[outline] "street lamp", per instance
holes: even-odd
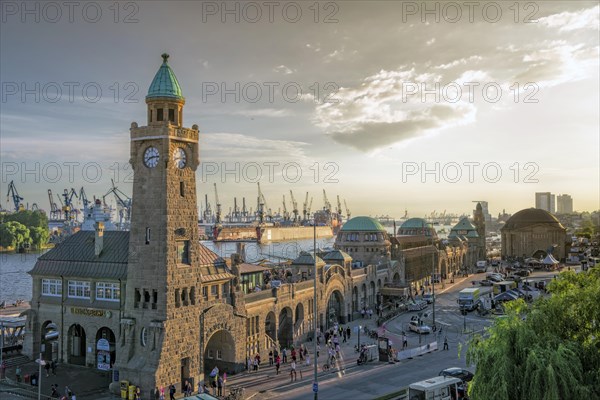
[[[58,328],[56,324],[51,323],[46,326],[46,332],[44,335],[44,341],[49,343],[40,344],[40,348],[39,359],[35,361],[39,364],[38,380],[37,385],[38,383],[38,400],[41,400],[41,391],[42,383],[41,385],[42,375],[42,366],[47,364],[43,359],[43,352],[46,344],[52,344],[52,341],[56,340],[59,336]]]
[[[317,302],[317,275],[316,234],[316,219],[313,222],[313,250],[314,272],[314,281],[313,288],[314,292],[313,309],[313,313],[314,335],[313,339],[314,345],[314,370],[313,372],[314,376],[313,388],[314,396],[314,400],[318,400],[318,362],[317,333],[318,333],[317,326],[317,315],[318,311]]]
[[[359,325],[358,327],[357,346],[360,352],[360,333],[362,329],[362,325]]]

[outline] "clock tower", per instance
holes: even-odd
[[[153,80],[146,97],[147,111],[147,126],[139,126],[133,121],[130,131],[130,163],[134,171],[133,196],[125,306],[122,313],[116,364],[115,369],[119,370],[121,378],[141,387],[144,397],[148,397],[152,388],[174,384],[179,388],[186,379],[195,384],[200,377],[200,349],[198,334],[198,317],[201,311],[202,296],[200,262],[203,253],[199,241],[195,172],[199,164],[198,126],[183,128],[183,107],[185,103],[177,78],[168,64],[169,54],[162,54],[163,62]]]

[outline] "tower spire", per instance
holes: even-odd
[[[168,63],[169,54],[165,53],[164,52],[161,56],[163,59],[163,63],[166,63],[164,64]]]

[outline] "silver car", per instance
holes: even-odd
[[[409,330],[410,330],[419,334],[428,334],[432,332],[432,328],[426,325],[419,324],[419,321],[410,321],[409,326]]]

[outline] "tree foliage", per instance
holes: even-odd
[[[11,221],[4,223],[0,224],[0,246],[7,248],[8,247],[17,247],[23,243],[27,242],[30,238],[29,233],[29,229],[24,225],[18,222]]]
[[[507,316],[497,320],[487,331],[485,337],[473,337],[467,352],[467,362],[476,364],[477,370],[469,389],[470,399],[495,399],[499,400],[526,399],[534,400],[585,399],[600,399],[600,298],[600,268],[593,268],[588,271],[577,274],[572,271],[563,272],[547,286],[551,296],[539,300],[530,306],[519,300],[506,304]]]
[[[43,245],[47,244],[50,236],[50,234],[47,228],[39,227],[30,227],[29,230],[32,245],[39,249]]]
[[[23,210],[18,212],[6,214],[2,216],[2,222],[9,222],[13,221],[18,222],[27,227],[39,227],[48,228],[48,219],[47,215],[43,212],[39,210],[34,211],[28,210]]]

